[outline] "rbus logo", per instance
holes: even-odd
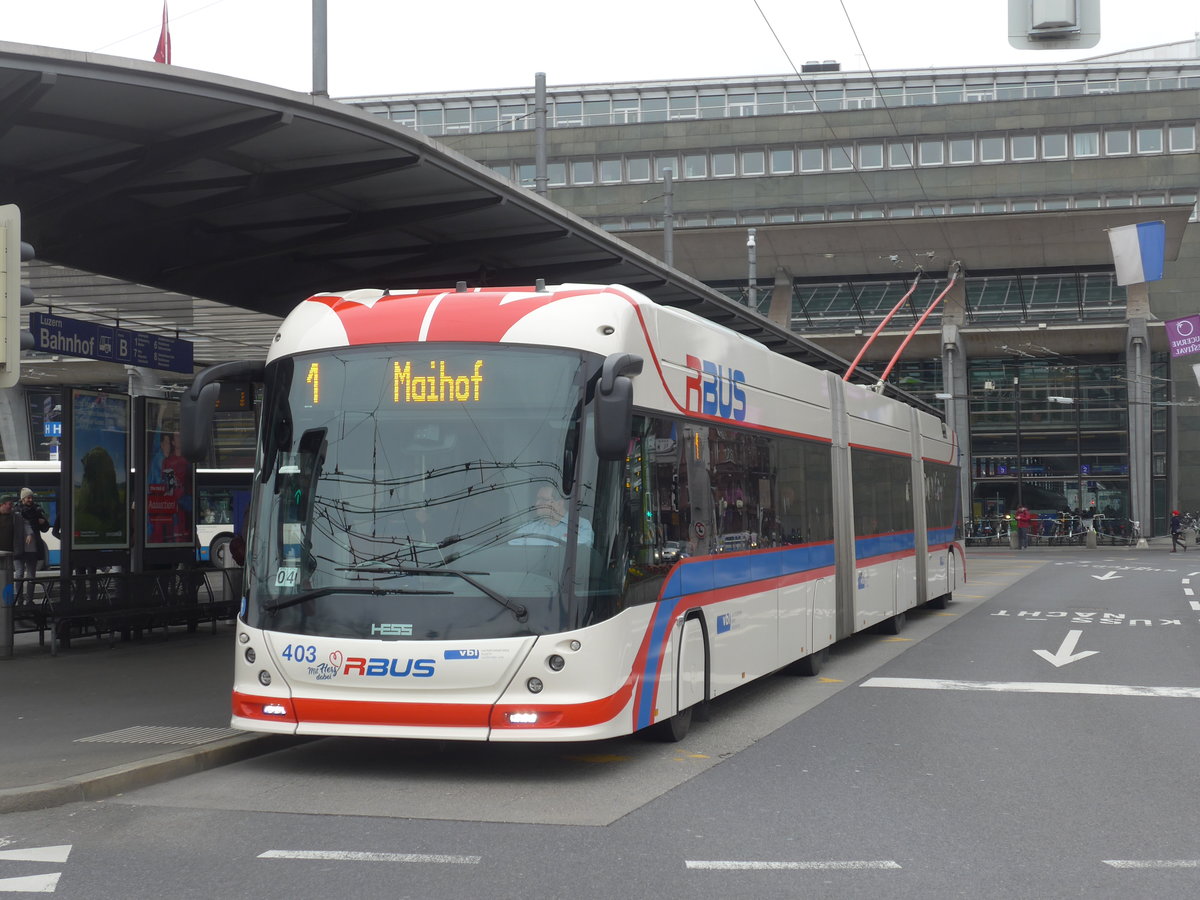
[[[355,674],[370,677],[404,677],[425,678],[434,676],[435,660],[430,659],[364,658],[347,657],[342,674],[347,675]]]
[[[691,355],[686,355],[686,365],[695,374],[689,374],[686,380],[685,406],[688,410],[743,422],[746,415],[746,397],[742,386],[745,381],[744,373],[731,367],[727,368]]]

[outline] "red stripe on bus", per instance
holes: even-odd
[[[304,698],[293,698],[292,703],[299,722],[347,725],[486,728],[491,710],[491,704],[442,703]]]
[[[572,704],[541,703],[536,695],[532,695],[529,704],[498,704],[494,707],[491,718],[491,728],[496,729],[535,729],[551,727],[564,728],[577,728],[599,725],[612,720],[627,706],[634,689],[635,679],[632,673],[623,685],[613,694],[596,700]],[[538,713],[537,723],[513,723],[507,720],[508,713]]]

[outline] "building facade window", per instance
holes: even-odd
[[[1067,157],[1068,153],[1068,146],[1067,135],[1064,133],[1048,133],[1042,135],[1042,155],[1044,159],[1062,159]]]
[[[851,170],[854,168],[853,147],[848,145],[835,145],[829,148],[829,165],[831,171],[840,171]]]
[[[1193,152],[1196,148],[1196,134],[1194,125],[1171,125],[1169,129],[1169,148],[1171,152]]]
[[[889,142],[887,146],[888,152],[888,165],[892,168],[905,168],[912,167],[914,162],[914,146],[912,142]]]
[[[765,153],[760,150],[745,150],[740,153],[741,159],[742,174],[748,176],[762,175],[765,174]]]
[[[1138,128],[1136,132],[1137,150],[1138,154],[1155,154],[1163,152],[1163,132],[1161,128],[1155,127],[1153,128]]]
[[[1005,146],[1006,142],[1004,137],[998,136],[985,136],[980,139],[980,161],[986,163],[1000,163],[1006,160]]]
[[[1129,129],[1118,129],[1114,130],[1106,130],[1104,134],[1106,155],[1114,156],[1119,155],[1128,155],[1131,151],[1131,135]]]
[[[1087,131],[1089,132],[1077,132],[1073,134],[1073,148],[1074,156],[1078,158],[1094,157],[1099,155],[1100,149],[1099,132]]]
[[[860,144],[858,148],[859,163],[859,167],[863,169],[879,169],[884,166],[883,145],[876,143]]]
[[[714,177],[733,177],[737,174],[735,153],[730,152],[712,153],[712,168]]]
[[[959,138],[949,140],[949,163],[952,165],[970,164],[974,162],[974,155],[975,143],[973,139],[967,138]]]
[[[1036,137],[1032,135],[1015,135],[1010,138],[1010,152],[1012,161],[1026,161],[1035,159],[1037,146]]]
[[[922,140],[918,142],[918,158],[920,166],[938,166],[944,164],[944,145],[942,141],[938,140]]]

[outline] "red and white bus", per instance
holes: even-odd
[[[248,535],[245,595],[237,629],[232,725],[241,729],[281,733],[508,741],[595,740],[647,729],[668,740],[683,737],[697,705],[785,666],[814,674],[830,644],[868,627],[899,629],[909,608],[948,601],[964,574],[957,442],[938,418],[779,355],[721,326],[615,285],[318,294],[301,303],[284,321],[263,366],[233,363],[201,372],[183,403],[185,453],[202,454],[209,406],[221,378],[263,378],[265,389]]]

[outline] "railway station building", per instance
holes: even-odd
[[[863,357],[856,380],[875,381],[935,298],[945,293],[906,347],[889,379],[944,410],[960,437],[968,480],[963,499],[968,519],[1002,515],[1022,503],[1042,514],[1072,509],[1105,514],[1113,526],[1139,515],[1144,534],[1164,534],[1171,508],[1200,508],[1200,387],[1190,357],[1170,358],[1164,322],[1200,312],[1200,231],[1195,227],[1200,167],[1200,37],[1072,63],[1013,66],[846,72],[835,62],[810,63],[791,75],[476,90],[444,95],[379,95],[342,101],[422,132],[700,280],[846,359],[853,359],[887,314],[918,284]],[[1165,278],[1129,287],[1116,284],[1108,229],[1161,219],[1167,227]]]

